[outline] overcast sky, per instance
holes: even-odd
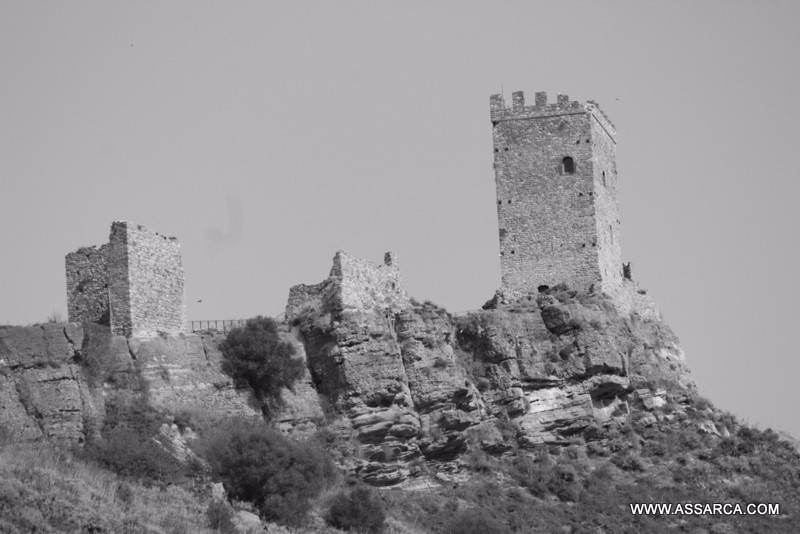
[[[488,101],[490,93],[544,90],[597,101],[617,126],[623,254],[683,342],[696,381],[706,397],[750,422],[800,434],[799,360],[793,334],[798,322],[798,140],[800,77],[798,66],[800,3],[787,1],[475,2],[30,2],[1,0],[0,9],[0,323],[22,324],[40,321],[55,310],[65,315],[64,254],[81,246],[106,242],[111,220],[129,220],[181,239],[190,319],[227,319],[282,312],[290,285],[322,281],[338,248],[380,262],[385,250],[395,250],[409,293],[459,311],[477,308],[492,295],[500,280]]]

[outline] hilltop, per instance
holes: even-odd
[[[214,508],[213,475],[202,456],[203,435],[230,417],[264,418],[293,439],[324,449],[341,474],[328,477],[328,489],[313,500],[305,526],[292,526],[295,532],[336,532],[323,519],[334,495],[360,480],[374,488],[387,516],[387,532],[455,532],[469,522],[500,532],[796,532],[800,461],[797,449],[774,432],[751,429],[698,395],[676,336],[659,318],[620,314],[608,296],[555,287],[529,299],[511,302],[495,297],[479,310],[455,316],[430,302],[418,302],[404,293],[394,261],[379,266],[339,253],[329,278],[317,285],[293,288],[285,321],[277,326],[280,339],[294,347],[293,358],[304,363],[301,374],[266,410],[254,391],[223,372],[222,333],[174,334],[138,339],[112,334],[108,326],[72,323],[0,328],[2,399],[0,414],[6,441],[1,508],[7,532],[27,532],[31,525],[50,525],[51,532],[118,532],[127,520],[132,532],[213,532],[202,512]],[[633,502],[692,502],[781,503],[779,517],[711,516],[632,516],[626,506]],[[147,439],[158,446],[137,454],[151,454],[157,468],[130,469],[95,453],[68,452],[110,443],[123,422],[140,421],[145,411]],[[183,512],[159,515],[147,488],[155,484],[169,489],[163,498]],[[88,503],[99,499],[129,515],[97,513]],[[65,500],[63,505],[44,506],[47,499]],[[164,465],[182,465],[180,476]],[[20,446],[44,441],[59,445]]]

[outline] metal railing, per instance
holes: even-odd
[[[247,319],[231,319],[229,320],[193,320],[188,322],[189,330],[192,332],[209,331],[214,331],[226,333],[232,329],[237,327],[241,327],[245,325]]]

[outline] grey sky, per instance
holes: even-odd
[[[800,368],[792,332],[798,318],[797,204],[800,200],[797,157],[800,83],[797,2],[263,2],[3,2],[0,9],[0,323],[21,324],[43,320],[52,310],[65,311],[63,256],[80,246],[105,242],[112,219],[131,220],[182,240],[190,319],[235,318],[282,312],[290,284],[323,280],[337,248],[379,261],[386,250],[396,251],[409,292],[457,311],[478,307],[494,293],[499,275],[488,97],[501,89],[568,93],[573,99],[596,99],[617,126],[623,254],[683,341],[696,381],[709,399],[752,422],[800,434],[800,390],[794,387]]]

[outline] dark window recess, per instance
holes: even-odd
[[[591,140],[587,138],[585,141],[586,144],[587,142],[587,145],[590,141]]]
[[[575,164],[574,159],[568,156],[562,159],[562,174],[575,174]]]
[[[497,203],[498,205],[502,204],[502,200],[498,200]]]
[[[511,199],[508,199],[507,202],[509,205],[511,203]]]
[[[504,228],[500,228],[499,231],[499,236],[502,240],[503,237],[504,239],[507,234],[507,230]]]
[[[606,179],[606,175],[605,171],[602,171],[602,181],[604,186],[607,186]]]
[[[585,242],[584,244],[583,242],[581,245],[581,248],[585,248],[586,246]]]
[[[506,147],[505,146],[504,151],[508,151],[509,149],[510,148]]]
[[[499,150],[500,149],[496,148],[495,147],[494,152],[498,153],[496,152],[499,152]]]
[[[549,290],[549,286],[547,285],[539,285],[537,289],[539,293],[544,292],[545,292]]]
[[[512,249],[511,252],[512,255],[515,254],[515,250]]]

